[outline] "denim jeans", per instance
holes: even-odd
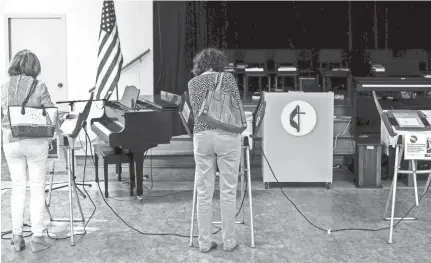
[[[236,195],[241,151],[241,135],[231,133],[216,129],[218,130],[208,130],[195,134],[193,139],[194,149],[194,155],[196,166],[195,173],[197,188],[197,219],[199,231],[199,236],[198,240],[200,248],[209,248],[212,240],[212,202],[214,190],[216,171],[217,165],[219,169],[220,187],[220,201],[222,225],[222,238],[225,247],[231,247],[236,243],[235,236]]]
[[[49,147],[47,139],[28,139],[10,143],[3,145],[5,156],[9,167],[12,183],[11,208],[12,223],[13,229],[13,234],[18,235],[22,235],[23,220],[25,203],[27,182],[26,178],[27,172],[29,176],[31,197],[30,202],[30,211],[32,230],[34,236],[42,236],[44,227],[43,229],[45,206],[45,186],[46,164],[48,156],[48,149]]]

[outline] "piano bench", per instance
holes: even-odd
[[[98,167],[99,157],[103,158],[104,175],[105,191],[105,198],[109,198],[108,187],[108,164],[115,164],[117,168],[117,172],[119,176],[119,180],[121,181],[121,164],[125,163],[129,163],[129,172],[130,196],[133,196],[135,184],[135,173],[133,155],[127,151],[119,153],[111,147],[106,144],[95,144],[94,146],[95,168],[96,166],[95,172],[96,182],[99,182]]]

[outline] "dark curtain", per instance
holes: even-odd
[[[187,83],[191,78],[192,60],[197,51],[207,46],[207,32],[205,2],[163,1],[153,1],[153,32],[154,40],[153,44],[154,50],[154,95],[160,94],[161,90],[180,95],[184,93],[187,89]],[[173,115],[173,136],[181,135],[186,133],[177,114]]]
[[[207,28],[208,36],[208,46],[219,48],[225,50],[229,48],[234,48],[235,44],[235,36],[231,35],[228,35],[230,28],[236,24],[236,21],[234,17],[228,17],[228,2],[224,1],[209,1],[206,6],[208,22]]]
[[[348,23],[347,2],[290,2],[276,1],[259,2],[237,1],[213,1],[209,3],[208,18],[211,45],[225,49],[274,49],[297,48],[347,48],[348,42]]]
[[[431,2],[423,1],[425,2],[419,2],[408,1],[404,2],[378,2],[378,6],[382,6],[384,3],[388,10],[388,48],[393,49],[412,49],[421,48],[431,50],[431,35],[429,32],[429,28],[431,24],[429,17],[431,13]]]
[[[349,49],[348,26],[349,2],[295,1],[267,1],[263,2],[237,1],[210,1],[208,5],[209,44],[213,46],[232,49],[284,49],[288,48],[307,49]],[[428,25],[426,21],[431,13],[431,2],[415,2],[411,1],[397,2],[366,2],[352,1],[351,6],[352,30],[353,39],[352,48],[357,51],[375,48],[374,8],[376,5],[377,21],[377,48],[382,49],[386,47],[385,37],[387,36],[388,49],[413,48],[431,49],[431,37],[426,31]]]
[[[208,47],[208,36],[209,38],[208,29],[208,3],[201,1],[188,1],[187,4],[187,39],[185,49],[186,57],[186,65],[188,69],[188,76],[189,80],[192,76],[190,72],[193,66],[193,57],[201,50]]]

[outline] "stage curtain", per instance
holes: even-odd
[[[154,95],[160,94],[161,90],[180,95],[187,90],[187,83],[192,77],[191,73],[193,62],[193,58],[197,52],[203,48],[207,47],[207,29],[206,2],[190,1],[153,1],[153,30],[154,40],[153,44],[154,50]],[[173,116],[174,121],[173,128],[173,132],[174,136],[186,133],[178,116]]]

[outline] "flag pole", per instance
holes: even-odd
[[[118,89],[118,85],[117,83],[115,90],[116,88],[116,92],[117,102],[119,99],[119,94]]]

